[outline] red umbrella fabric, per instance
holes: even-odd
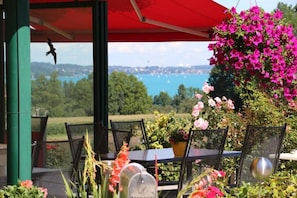
[[[209,41],[212,28],[227,17],[225,13],[226,8],[211,0],[115,0],[108,0],[108,42],[123,42],[121,41],[131,42],[176,41]],[[42,42],[46,41],[48,37],[57,42],[92,42],[92,8],[87,6],[95,1],[75,0],[30,0],[31,9],[30,10],[30,18],[32,29],[31,35],[32,42]],[[73,6],[66,7],[73,3]]]

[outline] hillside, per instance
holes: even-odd
[[[159,66],[135,67],[125,66],[108,66],[108,72],[110,73],[114,71],[120,71],[125,72],[129,74],[180,74],[178,73],[187,74],[195,74],[210,73],[212,66],[206,65],[197,65],[195,66],[184,67],[172,66],[161,67]],[[86,66],[71,64],[58,64],[56,65],[48,63],[38,62],[32,62],[31,65],[32,75],[32,79],[42,74],[43,75],[48,76],[57,71],[59,76],[67,76],[84,75],[89,74],[93,72],[93,66]]]

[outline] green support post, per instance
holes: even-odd
[[[6,54],[7,66],[6,70],[7,88],[7,133],[8,137],[7,166],[7,184],[16,184],[18,180],[31,179],[31,77],[30,54],[30,39],[29,16],[29,0],[10,0],[4,2],[6,25],[5,36],[6,34]]]
[[[0,142],[3,143],[5,142],[5,101],[5,94],[4,67],[4,33],[1,28],[0,35]],[[0,27],[4,27],[4,20],[3,16],[4,10],[3,5],[0,4]]]

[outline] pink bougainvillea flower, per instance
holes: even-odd
[[[210,59],[210,64],[222,67],[226,70],[234,74],[234,81],[236,85],[243,85],[251,80],[255,81],[259,88],[273,96],[277,93],[278,97],[273,97],[278,100],[285,99],[288,103],[297,97],[297,85],[296,81],[297,65],[297,39],[294,33],[294,29],[291,24],[287,24],[282,18],[282,12],[279,10],[269,13],[267,13],[257,5],[247,10],[237,13],[236,8],[231,8],[228,12],[231,17],[215,27],[212,36],[214,43],[209,44],[208,48],[213,51],[213,55]],[[209,88],[205,85],[203,91],[210,92]]]

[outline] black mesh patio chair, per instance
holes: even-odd
[[[46,183],[51,188],[54,186],[63,185],[64,183],[62,176],[63,175],[69,183],[70,186],[74,186],[71,184],[77,184],[79,181],[79,173],[83,168],[83,164],[81,160],[81,157],[85,139],[83,137],[73,140],[75,152],[74,158],[73,158],[68,140],[41,141],[37,142],[36,150],[43,150],[45,154],[45,166],[42,168],[33,168],[32,173],[32,178],[33,182],[37,185],[42,185]],[[39,156],[34,156],[37,158]]]
[[[181,168],[180,177],[178,185],[178,190],[180,191],[185,183],[189,182],[191,180],[196,176],[201,174],[206,168],[212,168],[217,170],[221,169],[221,161],[224,148],[228,131],[228,127],[226,128],[213,129],[201,130],[190,130],[189,136],[189,140],[187,146]],[[191,153],[198,149],[208,149],[213,151],[213,157],[208,159],[202,159],[194,160],[190,159]]]
[[[39,141],[45,141],[46,139],[46,129],[48,120],[48,116],[31,116],[31,125],[32,143],[35,141],[41,142]],[[38,155],[38,161],[34,162],[35,163],[34,166],[43,167],[45,162],[45,160],[43,150],[36,150],[35,156],[36,155]]]
[[[129,145],[131,137],[132,137],[132,130],[128,131],[116,130],[112,130],[112,133],[114,138],[114,142],[116,150],[116,153],[120,153],[118,152],[120,151],[123,144],[126,143]]]
[[[32,137],[32,141],[45,141],[46,139],[46,130],[48,118],[48,116],[31,116],[31,125]]]
[[[36,167],[37,157],[37,141],[34,141],[31,146],[31,164],[32,170],[35,165]]]
[[[125,121],[116,121],[110,120],[110,122],[111,130],[113,131],[117,130],[122,131],[132,131],[131,141],[131,142],[135,142],[132,139],[134,139],[134,137],[139,138],[140,136],[140,140],[141,141],[137,140],[139,144],[143,144],[144,145],[144,149],[149,149],[149,144],[146,132],[144,121],[142,118],[141,120]],[[131,148],[134,146],[130,145]]]
[[[282,147],[282,145],[285,135],[286,127],[286,123],[282,126],[260,126],[248,125],[247,127],[241,155],[240,160],[239,166],[236,177],[236,186],[240,186],[243,181],[246,182],[255,183],[259,181],[252,176],[250,169],[251,164],[253,160],[259,157],[263,157],[267,158],[271,161],[273,168],[274,173],[277,171],[279,163],[279,158]]]
[[[107,150],[109,149],[100,150],[100,148],[107,148],[108,146],[108,135],[109,131],[111,134],[111,130],[104,126],[102,122],[98,123],[98,127],[95,123],[90,123],[72,124],[65,122],[65,126],[70,146],[73,157],[74,157],[75,151],[74,153],[74,148],[73,139],[77,139],[83,137],[88,131],[88,137],[93,149],[95,152],[100,154],[100,156],[97,156],[102,160],[104,159],[111,160],[115,158],[115,152],[111,153]],[[98,135],[99,141],[98,145],[94,145],[94,134],[94,129],[97,127],[99,131],[96,131],[97,135]],[[83,148],[82,160],[85,156],[85,152]]]
[[[198,175],[202,172],[204,168],[210,168],[219,169],[221,164],[221,160],[227,135],[228,128],[219,128],[221,129],[207,130],[195,130],[191,129],[189,133],[189,137],[186,149],[183,158],[182,162],[179,163],[179,180],[169,185],[166,184],[166,182],[160,183],[157,189],[163,191],[172,190],[177,190],[176,193],[180,191],[183,188],[184,184],[188,182],[193,178]],[[194,159],[190,158],[192,152],[195,152],[195,149],[207,149],[211,152],[213,157],[208,159]]]
[[[73,140],[81,138],[85,136],[86,132],[88,132],[89,140],[91,143],[91,144],[93,148],[94,140],[94,124],[92,123],[74,124],[70,124],[66,122],[65,121],[65,126],[71,151],[72,157],[74,160],[75,156],[75,147],[74,142]]]

